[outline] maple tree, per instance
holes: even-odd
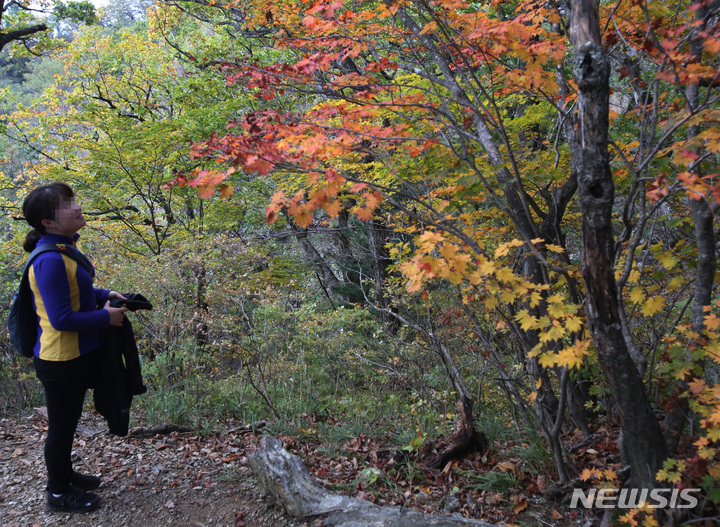
[[[229,129],[195,145],[192,156],[209,164],[175,181],[211,187],[240,170],[248,174],[272,175],[279,188],[266,212],[270,222],[286,216],[301,228],[332,221],[345,209],[363,221],[376,221],[391,212],[388,224],[399,234],[392,254],[409,290],[427,298],[432,283],[445,282],[455,286],[458,304],[489,360],[504,369],[496,332],[509,332],[525,359],[524,368],[533,386],[538,424],[550,442],[561,479],[568,478],[560,436],[567,410],[574,423],[585,428],[583,376],[592,374],[597,356],[624,433],[623,452],[630,459],[634,483],[651,487],[668,449],[647,390],[657,374],[654,356],[674,327],[666,323],[650,351],[637,345],[647,320],[682,318],[684,297],[651,296],[667,283],[676,291],[679,280],[693,280],[693,323],[699,331],[712,304],[715,262],[714,215],[720,196],[716,176],[718,142],[716,36],[717,2],[620,2],[599,6],[594,2],[491,2],[474,4],[447,0],[420,2],[297,2],[288,8],[272,2],[172,2],[195,10],[203,6],[229,21],[244,38],[271,48],[278,60],[272,63],[249,56],[219,64],[229,83],[255,88],[259,108],[230,123]],[[655,225],[672,232],[686,209],[691,210],[694,244],[656,234]],[[462,399],[469,397],[439,341],[434,339]],[[500,381],[518,406],[527,400],[503,373]],[[305,96],[306,106],[293,111],[282,104],[288,93]],[[695,345],[710,351],[713,338]],[[698,273],[693,272],[695,253],[699,256]],[[628,299],[640,309],[628,311]]]

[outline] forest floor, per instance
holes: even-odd
[[[96,492],[102,496],[100,508],[88,514],[50,513],[45,506],[45,470],[42,456],[46,423],[41,411],[29,417],[0,422],[0,527],[56,526],[99,527],[211,526],[236,527],[253,526],[318,527],[323,519],[296,520],[285,516],[257,484],[247,463],[247,456],[255,451],[260,436],[240,430],[239,423],[226,423],[229,432],[202,434],[178,431],[146,437],[139,436],[140,429],[124,439],[108,434],[100,417],[88,411],[84,414],[74,446],[74,467],[80,471],[101,476],[104,482]],[[393,465],[391,450],[366,437],[351,439],[334,455],[322,452],[318,445],[297,437],[278,436],[287,450],[299,456],[315,478],[332,490],[367,499],[380,505],[399,505],[439,514],[454,512],[505,525],[567,526],[585,524],[576,514],[562,509],[560,504],[544,500],[541,495],[527,496],[513,492],[478,491],[463,495],[458,499],[448,492],[448,485],[454,490],[465,485],[451,474],[445,474],[440,485],[417,472],[407,471],[409,481],[379,477],[380,469],[368,467]],[[468,470],[483,461],[469,459]],[[507,460],[504,469],[512,470],[512,462]],[[452,472],[463,474],[455,465]]]

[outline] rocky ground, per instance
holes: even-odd
[[[43,452],[46,423],[40,411],[31,417],[0,421],[0,525],[7,527],[53,526],[68,525],[83,527],[221,526],[226,527],[259,526],[309,526],[319,524],[319,520],[295,521],[285,517],[266,497],[253,478],[247,464],[247,454],[254,452],[257,436],[240,431],[204,436],[186,432],[159,433],[146,438],[136,435],[120,438],[107,433],[102,420],[91,414],[84,415],[74,446],[74,466],[76,470],[101,476],[104,482],[97,492],[102,496],[100,508],[88,514],[53,513],[46,510],[44,489],[46,482]]]

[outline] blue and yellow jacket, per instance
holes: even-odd
[[[38,339],[34,349],[35,356],[47,361],[64,361],[73,359],[97,349],[100,343],[99,330],[109,326],[110,319],[107,310],[97,308],[105,304],[110,290],[93,288],[93,276],[73,259],[55,250],[38,255],[32,263],[28,274],[39,324]],[[46,233],[42,236],[37,245],[49,243],[74,246],[78,236],[74,240],[64,236]]]

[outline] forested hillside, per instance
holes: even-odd
[[[89,222],[80,242],[97,266],[99,287],[143,294],[156,306],[152,312],[132,315],[149,393],[137,399],[133,410],[138,421],[190,425],[201,433],[219,429],[229,420],[268,421],[269,431],[292,436],[320,456],[354,459],[356,476],[332,481],[346,492],[413,507],[441,497],[449,510],[489,521],[532,524],[528,508],[542,496],[546,522],[592,519],[634,524],[714,522],[720,518],[720,301],[717,285],[720,123],[720,2],[716,0],[598,1],[323,0],[113,0],[97,11],[87,2],[57,2],[36,13],[25,1],[0,3],[0,149],[3,324],[24,263],[20,203],[37,184],[59,180],[72,184]],[[695,508],[565,510],[573,488],[694,489]],[[43,402],[29,362],[16,355],[3,332],[0,359],[1,416],[20,415]],[[397,450],[370,463],[364,453]]]

